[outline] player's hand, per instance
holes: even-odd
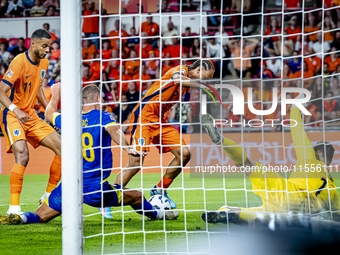
[[[60,96],[60,86],[61,86],[60,82],[56,83],[51,86],[51,92],[52,96]]]
[[[17,107],[12,111],[15,113],[16,117],[22,126],[23,123],[25,123],[29,122],[30,119],[32,119],[27,113],[21,110]]]
[[[147,154],[147,152],[137,151],[130,148],[127,148],[126,150],[129,155],[130,155],[130,154],[135,156],[139,155],[146,156]]]

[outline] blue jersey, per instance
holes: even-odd
[[[293,73],[294,73],[301,70],[301,60],[300,57],[298,61],[296,64],[293,60],[289,61],[289,65],[290,69],[292,72]]]
[[[101,115],[99,110],[94,109],[90,111],[82,114],[82,119],[83,133],[82,137],[83,155],[83,187],[99,184],[110,176],[112,165],[113,164],[112,160],[111,141],[111,137],[106,130],[109,126],[117,124],[116,120],[112,114],[103,111]],[[61,114],[53,114],[53,125],[61,129]],[[96,169],[98,171],[92,171]]]

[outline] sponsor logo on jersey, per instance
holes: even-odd
[[[28,75],[30,76],[26,76],[26,79],[30,77],[31,76],[33,75]]]
[[[181,69],[182,74],[185,75],[186,75],[186,73],[185,69]]]
[[[88,119],[84,119],[86,120],[82,120],[82,126],[84,127],[88,126]]]
[[[43,68],[41,71],[41,79],[42,81],[45,77],[45,74],[46,72]]]
[[[13,71],[9,69],[6,74],[7,77],[11,78],[14,73]]]
[[[116,120],[115,119],[113,115],[110,115],[110,119],[112,120]]]
[[[15,129],[13,132],[13,135],[17,137],[20,135],[20,130],[19,129]]]
[[[145,144],[145,139],[143,138],[138,138],[138,144],[142,146],[146,145]]]

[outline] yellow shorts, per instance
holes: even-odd
[[[12,114],[7,111],[4,111],[2,120],[1,124],[1,128],[4,135],[6,139],[7,145],[7,153],[11,153],[11,146],[16,142],[20,140],[25,140],[31,144],[35,148],[37,148],[42,140],[55,131],[53,128],[41,119],[35,114],[31,117],[33,118],[28,121],[30,122],[25,123],[21,126],[17,118]]]

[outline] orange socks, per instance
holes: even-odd
[[[56,187],[58,183],[61,178],[61,157],[60,157],[56,155],[51,165],[50,170],[50,174],[48,183],[46,191],[46,193],[51,193],[54,188],[56,188]]]
[[[20,205],[20,194],[22,190],[23,182],[23,177],[26,167],[23,166],[18,164],[14,164],[10,176],[10,205]]]
[[[157,185],[158,188],[162,188],[162,182],[163,184],[163,188],[165,189],[169,187],[173,181],[173,180],[170,179],[165,177],[164,175],[162,179]]]

